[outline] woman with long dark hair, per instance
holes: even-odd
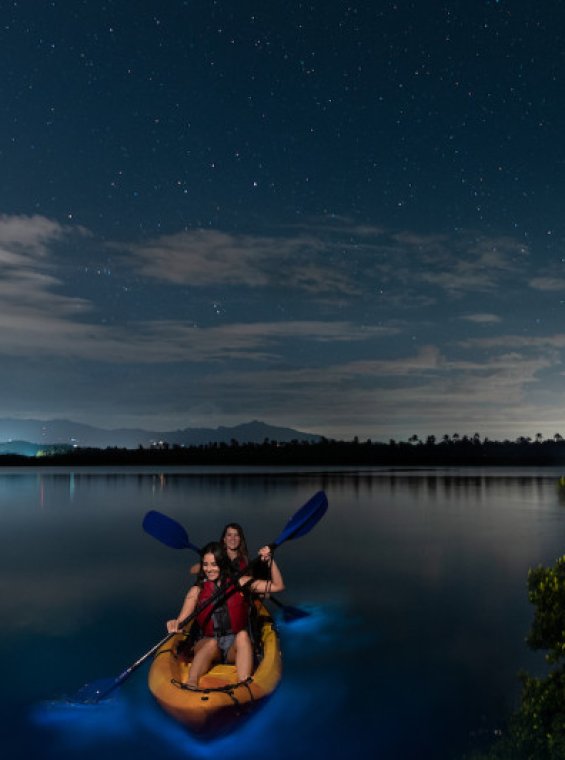
[[[231,522],[224,526],[219,542],[223,547],[229,560],[233,567],[233,571],[236,572],[243,570],[249,563],[249,559],[247,545],[243,529],[239,523]],[[190,570],[191,574],[197,575],[201,569],[201,563],[199,562],[191,566]]]
[[[220,542],[224,547],[229,560],[237,571],[242,569],[249,564],[249,559],[247,545],[243,529],[240,524],[232,522],[225,525],[220,538]]]

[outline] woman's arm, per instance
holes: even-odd
[[[252,580],[250,576],[245,576],[239,579],[240,585],[248,585],[251,591],[261,594],[277,593],[283,591],[285,587],[283,577],[277,564],[272,557],[270,548],[268,546],[260,548],[259,552],[260,556],[263,561],[269,564],[271,572],[271,580]]]
[[[197,586],[192,586],[186,595],[183,605],[177,618],[167,621],[166,626],[169,633],[178,632],[180,624],[183,620],[194,612],[200,592],[200,588]]]

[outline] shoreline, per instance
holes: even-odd
[[[521,438],[514,442],[506,441],[501,442],[464,437],[454,440],[415,442],[363,443],[356,440],[349,442],[324,440],[313,443],[298,442],[282,443],[267,440],[260,444],[234,442],[230,444],[212,443],[206,445],[187,447],[165,445],[157,447],[132,449],[113,447],[104,449],[71,447],[65,444],[46,446],[32,455],[10,452],[0,453],[0,467],[152,467],[227,467],[231,468],[270,467],[278,471],[288,468],[363,468],[423,468],[562,467],[565,473],[565,441],[561,438],[542,441]]]

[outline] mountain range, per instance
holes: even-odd
[[[202,428],[187,428],[170,431],[154,431],[132,428],[106,429],[66,420],[47,420],[0,418],[0,450],[4,453],[10,450],[9,444],[31,443],[37,445],[69,445],[81,447],[104,448],[112,447],[127,448],[148,448],[163,442],[170,445],[195,446],[211,443],[229,443],[234,440],[240,443],[261,443],[266,439],[282,442],[286,442],[294,440],[311,442],[320,440],[321,436],[302,432],[289,428],[274,426],[257,420],[232,427]]]

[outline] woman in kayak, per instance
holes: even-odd
[[[253,667],[253,649],[248,630],[249,602],[242,592],[244,588],[254,593],[266,594],[284,591],[284,582],[278,566],[272,557],[270,548],[266,546],[259,550],[260,559],[270,567],[271,580],[256,580],[248,574],[232,580],[232,569],[226,552],[220,542],[212,542],[203,548],[201,555],[201,569],[195,584],[188,592],[177,618],[167,621],[167,629],[169,633],[177,632],[181,623],[209,599],[209,604],[202,607],[195,618],[204,636],[194,644],[194,655],[186,687],[196,689],[200,676],[207,672],[215,661],[235,663],[238,681],[245,681],[250,677]],[[212,597],[220,589],[224,589],[227,594],[212,602]]]
[[[248,551],[245,536],[242,527],[237,523],[233,522],[225,525],[219,540],[219,542],[224,548],[228,558],[233,566],[233,570],[237,572],[244,569],[249,563]],[[196,576],[200,571],[201,567],[201,563],[199,562],[191,566],[190,573]]]
[[[228,523],[224,528],[220,538],[220,542],[224,547],[229,560],[237,571],[241,570],[249,564],[248,550],[244,533],[242,527],[237,523]]]

